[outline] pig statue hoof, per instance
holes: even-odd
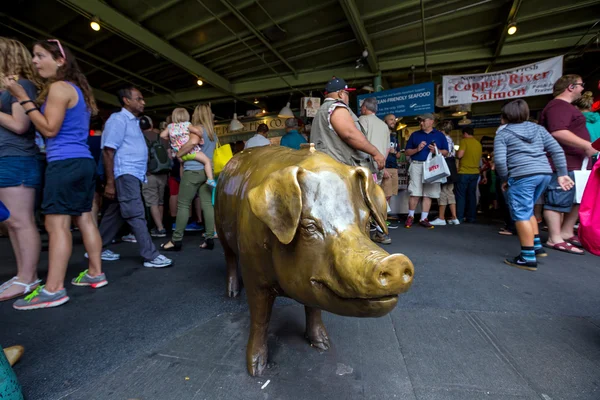
[[[248,366],[247,364],[249,374],[254,377],[261,376],[267,366],[267,350],[265,349],[260,351],[255,354],[250,355],[248,361]]]
[[[326,332],[325,333],[324,329],[312,334],[306,333],[305,336],[308,340],[311,346],[323,351],[329,350],[330,346],[330,342]]]
[[[227,296],[230,298],[234,298],[239,296],[241,289],[241,285],[239,284],[239,280],[235,279],[229,279],[227,285]]]

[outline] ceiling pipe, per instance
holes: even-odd
[[[423,41],[423,49],[424,63],[425,71],[428,71],[427,53],[426,40],[425,18],[424,0],[420,0],[421,12],[421,26]]]

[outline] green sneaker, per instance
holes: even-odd
[[[108,283],[106,279],[105,274],[103,273],[95,277],[88,275],[88,271],[87,269],[80,273],[78,277],[72,280],[72,285],[79,286],[89,286],[95,289],[100,288],[107,285]]]
[[[65,288],[55,293],[51,294],[46,291],[43,286],[39,286],[30,294],[24,298],[16,301],[13,305],[13,308],[20,310],[29,310],[45,308],[56,307],[61,305],[69,301]]]

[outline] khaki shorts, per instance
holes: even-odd
[[[454,189],[454,185],[453,183],[449,183],[441,186],[441,191],[438,203],[439,205],[443,205],[445,206],[449,205],[456,204],[456,202],[455,195],[453,189]]]
[[[436,199],[440,198],[441,187],[440,189],[441,183],[423,183],[423,162],[414,161],[410,164],[409,171],[409,179],[408,192],[411,197],[426,197]]]
[[[392,169],[385,168],[385,170],[390,176],[390,178],[383,178],[381,186],[385,194],[385,198],[390,197],[398,194],[399,185],[398,184],[398,170],[395,168],[390,168]]]
[[[161,174],[157,175],[148,175],[147,178],[148,182],[142,185],[142,193],[146,206],[159,206],[163,205],[164,201],[165,188],[167,183],[168,175],[166,174]]]

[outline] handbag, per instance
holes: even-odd
[[[591,173],[591,171],[587,170],[589,160],[588,156],[583,160],[581,170],[577,170],[573,171],[574,175],[575,186],[576,194],[575,203],[580,204],[582,200],[587,183]]]
[[[439,153],[436,146],[435,155],[430,152],[424,164],[423,162],[423,183],[445,183],[447,177],[451,175],[447,164],[445,160]]]
[[[578,232],[579,239],[584,248],[593,254],[600,256],[600,163],[597,162],[591,172],[584,192],[579,211],[579,218],[580,222]]]
[[[230,144],[221,145],[217,136],[216,141],[216,147],[213,154],[213,165],[214,175],[217,176],[224,168],[227,163],[233,156]]]

